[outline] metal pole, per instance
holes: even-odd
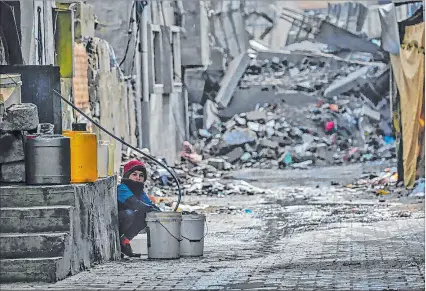
[[[143,10],[140,25],[141,56],[141,62],[142,72],[141,76],[142,82],[141,81],[142,89],[142,122],[141,126],[142,130],[142,146],[146,148],[150,148],[150,109],[149,103],[150,99],[149,88],[149,66],[148,43],[148,37],[152,37],[148,33],[148,23],[150,7],[149,3]]]

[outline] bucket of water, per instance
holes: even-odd
[[[203,255],[204,247],[205,227],[206,216],[202,214],[182,214],[181,234],[182,240],[180,244],[180,253],[182,257],[198,257]]]
[[[178,212],[149,212],[146,219],[147,225],[146,232],[147,230],[148,256],[149,259],[176,259],[180,258],[181,225],[182,219],[182,214]]]

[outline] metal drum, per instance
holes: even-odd
[[[26,183],[31,185],[54,184],[70,184],[71,177],[70,154],[70,138],[59,135],[43,135],[29,138],[28,138],[25,144],[25,149]]]

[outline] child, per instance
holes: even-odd
[[[146,227],[146,213],[153,211],[161,211],[148,197],[144,190],[144,183],[147,178],[147,172],[144,164],[137,160],[132,160],[125,164],[123,177],[117,191],[118,199],[118,211],[119,225],[120,241],[122,256],[126,255],[130,257],[140,257],[142,254],[133,253],[130,242],[138,233]]]

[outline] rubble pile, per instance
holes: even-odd
[[[230,163],[220,161],[219,163],[224,165],[223,169],[218,169],[211,165],[215,159],[200,161],[197,165],[185,159],[179,164],[173,167],[169,167],[174,173],[179,180],[184,195],[207,195],[211,196],[224,197],[228,195],[240,194],[244,195],[265,194],[267,190],[255,187],[244,181],[233,180],[231,181],[226,181],[222,179],[223,174],[223,170],[227,170],[231,168]],[[122,158],[123,164],[132,159],[137,159],[144,162],[150,175],[150,179],[144,183],[148,193],[155,197],[161,197],[177,195],[177,186],[175,181],[168,171],[143,155],[135,151],[129,149],[123,153]],[[166,161],[160,158],[159,161],[166,165]],[[143,152],[150,154],[147,149],[143,149]]]
[[[376,111],[357,101],[355,97],[349,96],[338,100],[323,98],[318,100],[316,105],[298,109],[298,113],[304,120],[303,125],[287,117],[289,108],[284,105],[268,104],[254,111],[238,114],[226,122],[217,124],[208,130],[200,129],[198,142],[204,158],[215,157],[209,160],[210,164],[221,170],[230,169],[229,163],[238,168],[242,167],[265,168],[305,168],[312,165],[321,166],[357,162],[385,160],[395,157],[394,139],[390,136],[386,135],[379,121],[381,116],[372,116]]]
[[[220,170],[251,167],[256,168],[306,168],[310,166],[323,166],[359,162],[395,159],[395,149],[391,123],[391,115],[389,93],[389,65],[376,60],[372,53],[350,52],[344,57],[331,54],[327,50],[327,46],[321,47],[316,46],[309,52],[309,42],[304,44],[307,49],[299,47],[293,48],[288,52],[278,52],[262,51],[255,54],[242,54],[230,64],[214,100],[207,100],[202,110],[195,106],[192,130],[194,146],[200,149],[204,159],[209,159],[209,164]],[[203,126],[199,125],[200,111],[204,120]]]
[[[331,83],[337,79],[347,77],[350,73],[354,73],[364,66],[355,62],[348,62],[322,57],[308,57],[290,58],[283,56],[272,56],[269,58],[256,58],[252,59],[240,81],[240,88],[247,88],[260,85],[264,86],[275,85],[282,89],[302,91],[311,93],[315,92],[319,93],[323,93]]]

